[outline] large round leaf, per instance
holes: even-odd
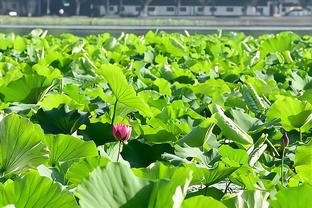
[[[231,166],[238,167],[241,165],[247,165],[248,163],[248,154],[245,150],[239,149],[235,149],[231,147],[228,145],[222,145],[219,149],[218,147],[218,151],[221,156],[222,161]]]
[[[62,191],[60,186],[55,183],[51,180],[45,177],[42,177],[35,173],[29,173],[23,177],[13,182],[9,180],[0,190],[0,205],[6,205],[13,204],[17,208],[55,208],[59,207],[66,208],[73,208],[78,207],[76,200],[72,194],[65,190]]]
[[[248,207],[257,208],[268,208],[269,206],[267,199],[269,195],[269,193],[257,190],[253,191],[249,190],[247,191],[242,191],[238,193],[235,197],[228,198],[223,200],[223,203],[228,206],[226,207],[235,208],[250,208]]]
[[[270,53],[277,52],[281,52],[292,49],[294,40],[301,38],[298,35],[291,32],[282,32],[274,36],[268,36],[260,45],[260,49],[259,49],[261,57],[262,58],[266,56]]]
[[[196,184],[200,184],[203,183],[207,186],[217,183],[221,181],[230,176],[233,172],[237,170],[237,167],[226,167],[221,161],[216,168],[210,169],[204,167],[200,167],[194,164],[184,164],[185,167],[193,171],[193,179],[192,183]]]
[[[187,134],[183,137],[177,141],[177,145],[178,144],[182,146],[184,145],[184,143],[192,147],[198,147],[202,146],[205,142],[207,142],[210,136],[215,125],[212,121],[212,119],[206,119],[199,125],[195,127]]]
[[[217,200],[211,197],[201,196],[197,196],[186,199],[183,203],[182,208],[186,208],[201,207],[205,207],[222,208],[226,208],[226,206]]]
[[[129,85],[127,80],[124,74],[120,68],[114,65],[103,65],[103,66],[99,71],[98,69],[98,73],[104,75],[104,76],[108,83],[118,102],[123,104],[126,106],[137,109],[139,111],[145,115],[150,116],[151,116],[151,112],[148,105],[145,102],[140,96],[136,95],[136,93],[134,89],[131,85]]]
[[[115,163],[109,163],[104,169],[98,168],[90,175],[89,179],[82,182],[82,184],[78,186],[78,194],[82,208],[113,207],[111,208],[124,207],[143,207],[159,208],[168,207],[180,207],[183,201],[192,178],[190,171],[174,171],[169,179],[162,179],[162,175],[152,182],[135,176],[131,170],[131,169],[121,164]]]
[[[226,93],[232,92],[228,85],[224,80],[220,79],[209,79],[204,83],[200,83],[193,86],[192,87],[193,92],[197,94],[204,94],[211,97],[214,103],[222,104],[224,101],[224,97],[222,96]]]
[[[147,180],[141,179],[135,176],[131,170],[131,169],[123,165],[116,163],[110,163],[104,169],[99,168],[95,169],[94,172],[90,175],[89,179],[84,181],[81,185],[78,186],[78,195],[80,198],[80,204],[82,208],[98,208],[109,207],[113,208],[122,207],[140,207],[145,208],[148,204],[148,200],[152,188],[151,184]]]
[[[214,109],[215,113],[214,115],[217,122],[218,127],[220,128],[225,137],[226,137],[230,140],[234,141],[238,146],[242,146],[245,149],[249,149],[253,144],[253,138],[248,134],[237,124],[231,119],[224,114],[223,110],[220,106],[216,105]]]
[[[155,184],[153,193],[150,199],[150,207],[179,207],[183,201],[187,191],[187,189],[191,182],[192,174],[192,170],[183,167],[167,166],[163,163],[157,162],[147,168],[133,169],[136,175],[153,181],[158,181]],[[164,192],[167,195],[163,195]]]
[[[180,167],[165,165],[164,163],[157,161],[157,162],[150,165],[149,167],[145,168],[133,168],[134,173],[138,176],[142,178],[145,178],[151,180],[170,179],[174,176],[172,175],[178,172],[181,173],[186,172],[190,172],[190,170],[184,167]]]
[[[34,65],[32,69],[27,70],[23,72],[23,76],[15,80],[10,81],[7,85],[0,85],[0,94],[5,102],[20,102],[24,103],[33,104],[37,103],[46,93],[52,86],[53,80],[59,78],[60,74],[58,70],[51,70],[42,66],[38,65]]]
[[[54,165],[58,162],[64,161],[68,161],[81,158],[93,156],[97,156],[98,152],[95,143],[91,141],[86,141],[76,138],[72,136],[68,135],[58,134],[60,135],[46,135],[44,141],[47,146],[49,150],[49,156],[50,164]]]
[[[270,200],[270,204],[272,208],[305,208],[312,207],[312,202],[311,198],[312,194],[312,186],[308,185],[304,185],[300,187],[294,187],[279,191],[276,195],[276,200]]]
[[[98,167],[105,167],[109,161],[110,160],[101,156],[97,156],[95,157],[91,157],[83,158],[78,162],[73,164],[69,169],[66,174],[66,177],[70,183],[77,187],[78,183],[79,185],[83,179],[88,177],[91,172]]]
[[[277,118],[281,119],[281,124],[286,131],[294,130],[294,129],[302,131],[309,131],[308,124],[310,122],[309,119],[308,119],[312,112],[312,105],[308,103],[303,102],[293,97],[279,96],[277,100],[273,103],[268,111],[266,120],[269,121]]]
[[[88,116],[89,115],[80,113],[76,110],[71,110],[73,111],[68,110],[67,106],[63,105],[62,105],[57,108],[53,108],[52,110],[47,110],[47,111],[42,109],[38,110],[36,114],[31,118],[33,122],[39,123],[45,132],[45,133],[54,134],[71,134],[75,132],[80,126],[86,122]]]
[[[298,174],[304,182],[310,183],[312,186],[312,141],[311,141],[306,145],[302,146],[298,146],[296,152],[295,160],[295,164],[296,170]]]
[[[170,179],[166,180],[158,180],[154,185],[153,191],[150,198],[149,205],[148,207],[153,208],[174,207],[180,207],[185,197],[192,179],[192,172],[190,171],[185,171],[183,172],[179,171],[175,171],[172,175]]]
[[[10,114],[4,118],[0,123],[0,174],[5,174],[16,171],[22,170],[29,167],[34,167],[42,163],[46,160],[44,147],[41,140],[44,136],[43,132],[39,125],[32,124],[28,119],[20,117],[16,114]]]
[[[146,168],[138,168],[133,169],[136,175],[145,178],[152,180],[167,179],[172,180],[174,174],[181,175],[184,173],[192,172],[193,179],[192,184],[199,184],[203,183],[207,186],[221,181],[232,174],[238,167],[226,167],[220,162],[219,166],[213,169],[209,169],[204,167],[200,167],[194,164],[185,164],[179,167],[165,164],[160,162],[157,162]]]

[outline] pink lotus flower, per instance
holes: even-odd
[[[282,147],[284,148],[288,146],[289,144],[289,138],[286,132],[283,134],[282,141]]]
[[[119,141],[125,141],[129,140],[130,136],[131,136],[132,128],[131,126],[124,124],[115,124],[113,125],[113,129],[112,133],[115,139]]]

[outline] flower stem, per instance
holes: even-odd
[[[279,156],[279,154],[275,147],[274,146],[267,137],[266,140],[265,140],[272,149],[274,154],[277,156]]]
[[[299,136],[300,134],[299,140],[300,138],[300,142],[302,142],[302,132],[300,128],[299,133],[300,133]]]
[[[231,181],[229,181],[226,185],[224,192],[224,194],[226,194],[228,190],[231,183]]]
[[[112,122],[111,125],[115,124],[114,123],[115,116],[116,112],[116,109],[118,100],[117,98],[114,104],[114,110],[112,118]]]
[[[282,153],[282,157],[281,172],[281,182],[283,186],[284,178],[283,169],[284,163],[285,149],[286,148],[283,148]]]
[[[117,157],[117,161],[118,163],[119,159],[121,151],[122,141],[119,141],[118,153]]]

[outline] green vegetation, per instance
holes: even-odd
[[[0,207],[14,206],[20,208],[65,207],[99,208],[106,207],[208,207],[303,208],[312,207],[312,37],[286,32],[275,35],[264,35],[256,38],[239,33],[204,35],[186,35],[149,32],[143,36],[124,34],[116,38],[107,33],[80,38],[70,34],[63,34],[58,37],[48,35],[47,31],[35,30],[25,36],[14,34],[0,34],[0,107],[1,111],[0,132]],[[114,131],[112,124],[127,124],[118,126]]]

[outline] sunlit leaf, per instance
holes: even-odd
[[[12,204],[17,207],[30,208],[40,208],[44,207],[51,208],[57,207],[72,208],[78,208],[78,205],[74,197],[71,193],[66,190],[62,190],[60,186],[49,179],[45,177],[42,177],[35,173],[30,173],[14,181],[9,181],[5,183],[0,194],[0,205],[7,205]]]
[[[298,146],[296,152],[295,160],[295,164],[296,170],[298,174],[302,179],[304,182],[312,184],[312,141],[311,141],[307,144],[302,146]]]
[[[120,68],[116,66],[112,65],[104,65],[100,71],[99,69],[99,74],[103,74],[115,96],[118,101],[119,102],[127,106],[132,107],[142,112],[146,115],[150,115],[149,108],[149,107],[144,101],[141,97],[137,96],[135,91],[131,85],[129,85],[127,81],[125,76]]]
[[[266,120],[268,121],[273,119],[275,118],[279,118],[281,119],[281,123],[284,129],[288,131],[296,129],[297,130],[299,130],[305,123],[307,119],[310,115],[312,112],[312,105],[308,103],[305,103],[295,98],[283,96],[280,96],[271,106],[268,111]],[[305,131],[310,130],[307,128],[300,129]]]
[[[59,135],[48,135],[44,138],[44,142],[47,146],[49,150],[49,155],[50,165],[54,165],[58,162],[67,161],[88,157],[95,156],[99,155],[95,144],[91,141],[84,141],[78,138],[73,137],[73,136],[61,134],[57,134]]]
[[[201,196],[197,196],[193,197],[186,199],[183,203],[182,207],[185,208],[202,207],[209,207],[222,208],[226,208],[226,206],[221,202],[211,197]]]
[[[46,160],[45,156],[47,152],[45,151],[44,146],[40,140],[43,139],[44,135],[39,125],[32,124],[29,120],[20,116],[16,114],[10,114],[2,119],[0,123],[0,171],[2,175],[26,169],[31,167],[35,167],[40,164],[44,163]]]
[[[299,187],[295,187],[289,188],[279,191],[276,195],[276,199],[274,199],[270,200],[270,204],[272,208],[290,208],[294,207],[299,208],[304,208],[311,207],[312,205],[311,197],[312,193],[312,188],[311,186],[306,184]]]

